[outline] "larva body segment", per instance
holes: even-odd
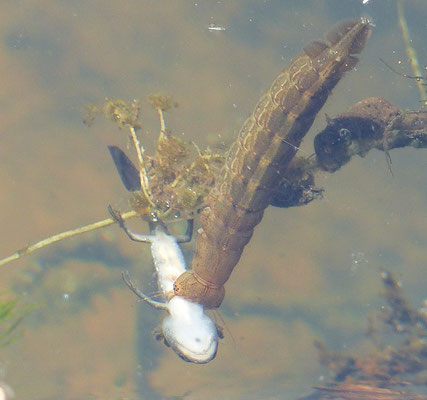
[[[271,87],[260,99],[253,112],[244,123],[236,140],[230,148],[225,164],[208,198],[208,207],[201,213],[201,225],[197,237],[196,250],[192,265],[192,270],[187,271],[175,280],[174,293],[210,308],[215,308],[220,305],[224,296],[224,284],[230,276],[252,234],[255,227],[262,219],[264,209],[268,206],[272,190],[280,179],[282,172],[287,168],[303,138],[311,126],[317,114],[326,101],[329,94],[347,70],[353,69],[358,59],[351,54],[361,53],[370,32],[370,22],[365,19],[342,22],[327,34],[329,44],[317,41],[311,43],[304,49],[304,53],[296,57],[288,67],[284,69],[274,81]]]

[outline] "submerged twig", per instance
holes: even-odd
[[[382,98],[367,98],[351,106],[347,111],[332,119],[328,118],[326,128],[321,132],[317,134],[314,140],[315,154],[307,158],[300,157],[295,159],[286,172],[281,182],[273,193],[271,204],[280,207],[287,207],[304,205],[321,195],[321,190],[315,187],[314,178],[315,174],[321,171],[333,173],[349,162],[353,156],[358,155],[363,157],[372,149],[384,151],[389,169],[391,164],[389,150],[404,147],[427,148],[427,110],[421,109],[420,111],[402,110]]]
[[[0,267],[12,261],[16,260],[37,250],[59,241],[91,231],[117,223],[113,218],[109,218],[84,226],[80,227],[57,234],[54,235],[28,246],[21,249],[9,256],[0,260]],[[122,219],[128,219],[139,215],[134,211],[130,211],[122,214]]]

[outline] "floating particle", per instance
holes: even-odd
[[[212,32],[217,32],[226,31],[226,28],[222,26],[212,23],[208,25],[208,30]]]

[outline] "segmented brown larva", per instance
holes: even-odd
[[[192,270],[187,271],[176,280],[174,287],[175,294],[183,296],[208,308],[216,308],[221,304],[225,291],[223,286],[230,276],[252,234],[255,227],[262,219],[264,209],[268,206],[272,190],[278,182],[283,171],[287,168],[303,138],[311,126],[317,114],[326,101],[330,93],[346,71],[351,70],[357,63],[357,58],[352,56],[362,51],[370,32],[370,22],[365,19],[342,22],[327,34],[328,44],[318,41],[311,42],[292,63],[279,74],[268,91],[261,97],[253,112],[244,123],[236,140],[229,151],[224,168],[208,198],[208,206],[201,214],[201,227],[197,236],[196,251],[192,265]]]

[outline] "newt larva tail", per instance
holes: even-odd
[[[371,23],[366,19],[344,21],[327,34],[328,43],[315,41],[306,46],[303,54],[297,56],[289,66],[283,70],[273,83],[270,89],[261,97],[253,112],[244,123],[236,140],[229,151],[224,168],[208,198],[208,206],[201,214],[201,227],[197,236],[196,251],[192,265],[192,270],[187,271],[176,280],[174,287],[175,294],[179,295],[210,308],[215,308],[220,305],[224,296],[224,284],[230,276],[252,234],[255,227],[262,219],[264,210],[268,205],[272,191],[280,178],[281,173],[287,168],[303,138],[311,126],[317,114],[326,101],[331,91],[345,73],[356,65],[358,59],[352,55],[361,52],[369,36]]]

